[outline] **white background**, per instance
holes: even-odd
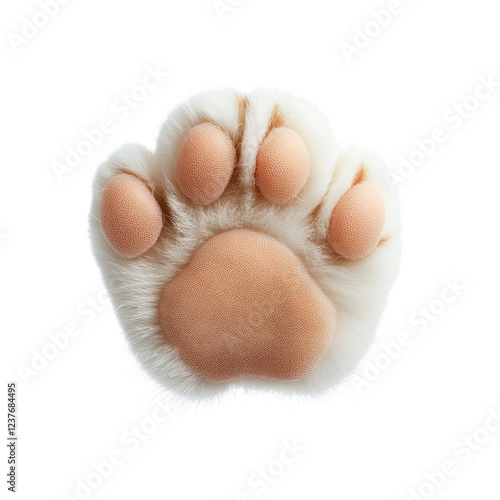
[[[498,4],[492,0],[403,0],[387,26],[367,25],[372,37],[348,62],[342,43],[362,42],[358,29],[364,30],[373,13],[388,8],[388,1],[244,0],[225,11],[216,9],[211,0],[175,1],[72,0],[61,6],[52,19],[21,42],[23,26],[41,10],[36,0],[4,2],[1,19],[2,87],[2,167],[0,227],[2,354],[7,380],[18,381],[18,499],[84,498],[76,485],[89,479],[93,486],[89,498],[124,498],[232,500],[239,498],[405,500],[414,488],[424,498],[497,500],[500,496],[500,432],[481,430],[491,412],[500,411],[499,325],[499,191],[500,86],[465,118],[458,120],[454,108],[474,93],[482,77],[500,83],[500,37]],[[103,285],[89,246],[87,223],[92,178],[99,163],[123,142],[136,141],[153,147],[160,125],[171,109],[199,90],[224,87],[248,91],[260,87],[281,89],[312,99],[328,114],[341,142],[352,142],[381,154],[395,173],[416,148],[415,141],[429,139],[437,127],[444,131],[446,139],[397,185],[401,197],[404,240],[402,264],[369,361],[384,350],[382,346],[406,331],[413,342],[359,390],[354,379],[322,401],[295,402],[271,396],[240,394],[206,406],[174,405],[172,414],[159,425],[153,421],[157,396],[170,397],[155,387],[130,354],[110,305],[101,303]],[[104,119],[112,120],[113,128],[72,171],[58,177],[53,167]],[[117,101],[143,81],[149,66],[170,74],[134,108],[117,113]],[[52,342],[50,336],[76,325],[79,333],[31,377],[20,373]],[[99,486],[93,464],[120,453],[123,460]],[[446,460],[455,466],[438,489],[424,483]],[[129,435],[137,425],[151,433],[136,449]],[[440,298],[448,279],[462,289],[445,304]],[[296,457],[283,452],[286,442],[301,448]],[[472,435],[483,444],[465,443],[464,435]],[[429,305],[434,312],[428,320],[420,316]],[[256,474],[270,478],[256,482]]]

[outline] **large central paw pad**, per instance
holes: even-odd
[[[313,107],[295,98],[260,92],[247,98],[226,92],[202,96],[177,109],[164,125],[154,154],[135,144],[121,148],[100,170],[96,179],[92,223],[94,248],[122,324],[135,353],[155,377],[185,393],[205,381],[220,382],[252,377],[305,382],[302,387],[328,388],[354,367],[370,341],[398,260],[397,203],[378,159],[354,149],[340,152],[322,116]]]
[[[318,361],[326,349],[335,325],[335,313],[333,305],[310,277],[299,259],[283,244],[267,235],[245,229],[236,229],[212,237],[199,248],[186,266],[166,287],[161,304],[161,317],[164,330],[184,361],[202,376],[215,381],[223,381],[247,375],[267,376],[283,380],[295,380],[306,374]]]

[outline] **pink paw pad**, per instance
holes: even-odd
[[[208,205],[218,199],[227,187],[236,164],[236,151],[233,142],[227,133],[217,125],[207,122],[193,128],[186,136],[181,146],[177,159],[175,170],[175,178],[182,193],[196,203],[203,205]]]
[[[297,380],[311,371],[324,354],[336,325],[336,309],[310,276],[297,256],[285,245],[272,237],[247,229],[234,229],[211,237],[200,246],[187,265],[165,288],[160,305],[160,318],[164,330],[184,361],[198,374],[211,381],[222,382],[246,376],[270,377],[280,380]]]
[[[362,181],[349,189],[337,204],[332,213],[329,228],[329,242],[334,251],[339,255],[349,260],[355,260],[363,258],[372,252],[379,242],[383,231],[385,219],[385,205],[382,195],[375,185],[366,181]]]
[[[310,160],[306,144],[296,131],[283,127],[273,128],[265,138],[260,146],[257,156],[255,176],[257,184],[262,194],[268,201],[278,204],[284,204],[295,198],[305,185],[310,171]]]
[[[102,228],[107,240],[117,253],[124,257],[132,258],[143,254],[155,244],[161,232],[163,224],[161,209],[148,186],[139,178],[130,174],[120,173],[109,180],[105,187],[100,206],[100,219]]]

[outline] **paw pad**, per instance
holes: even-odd
[[[104,190],[100,207],[100,219],[103,231],[108,241],[119,255],[130,258],[136,257],[146,252],[156,243],[162,229],[162,212],[152,193],[145,183],[134,175],[121,173],[109,180]]]
[[[377,245],[381,237],[385,219],[385,207],[381,193],[373,184],[363,181],[351,187],[338,203],[333,211],[330,221],[329,230],[329,240],[334,251],[341,256],[350,260],[355,260],[363,258],[370,254]]]
[[[264,140],[260,147],[257,155],[255,176],[257,184],[262,194],[268,201],[278,204],[286,203],[295,198],[305,185],[310,171],[310,162],[306,144],[296,131],[283,127],[279,127],[271,130]]]
[[[236,163],[236,151],[233,143],[229,136],[218,126],[212,123],[204,123],[193,128],[187,135],[182,144],[177,160],[175,171],[175,178],[182,193],[196,203],[207,205],[218,199],[227,187]]]
[[[335,313],[334,306],[310,277],[299,259],[284,245],[271,237],[250,230],[240,229],[219,234],[206,241],[196,252],[187,265],[166,287],[161,301],[160,312],[163,327],[173,345],[177,348],[182,359],[198,374],[212,381],[227,381],[247,375],[270,377],[281,380],[296,380],[308,373],[323,355],[335,326]]]

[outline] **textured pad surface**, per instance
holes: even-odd
[[[380,239],[384,227],[385,213],[384,201],[380,192],[373,184],[363,181],[350,188],[340,200],[333,211],[330,222],[329,231],[330,244],[335,252],[346,259],[355,260],[365,257],[376,247]]]
[[[293,130],[283,127],[273,128],[265,138],[259,149],[256,164],[256,182],[263,196],[272,203],[282,204],[290,201],[299,193],[306,183],[310,170],[310,160],[306,145],[301,137]]]
[[[236,163],[236,151],[233,143],[229,136],[217,125],[210,123],[204,123],[195,127],[188,133],[183,142],[177,160],[175,174],[176,180],[182,193],[196,203],[207,205],[218,199],[225,189],[230,179]]]
[[[122,173],[113,177],[106,185],[100,206],[100,219],[103,231],[108,241],[119,255],[131,258],[141,255],[153,246],[157,240],[162,229],[162,212],[156,200],[147,185],[140,179],[133,175]]]
[[[269,236],[246,229],[236,229],[212,237],[199,248],[187,265],[165,288],[160,308],[161,322],[168,339],[177,349],[182,359],[197,373],[213,381],[225,381],[247,375],[266,376],[281,380],[296,380],[310,371],[320,359],[327,347],[336,324],[335,308],[318,286],[310,277],[300,260],[282,243]]]

